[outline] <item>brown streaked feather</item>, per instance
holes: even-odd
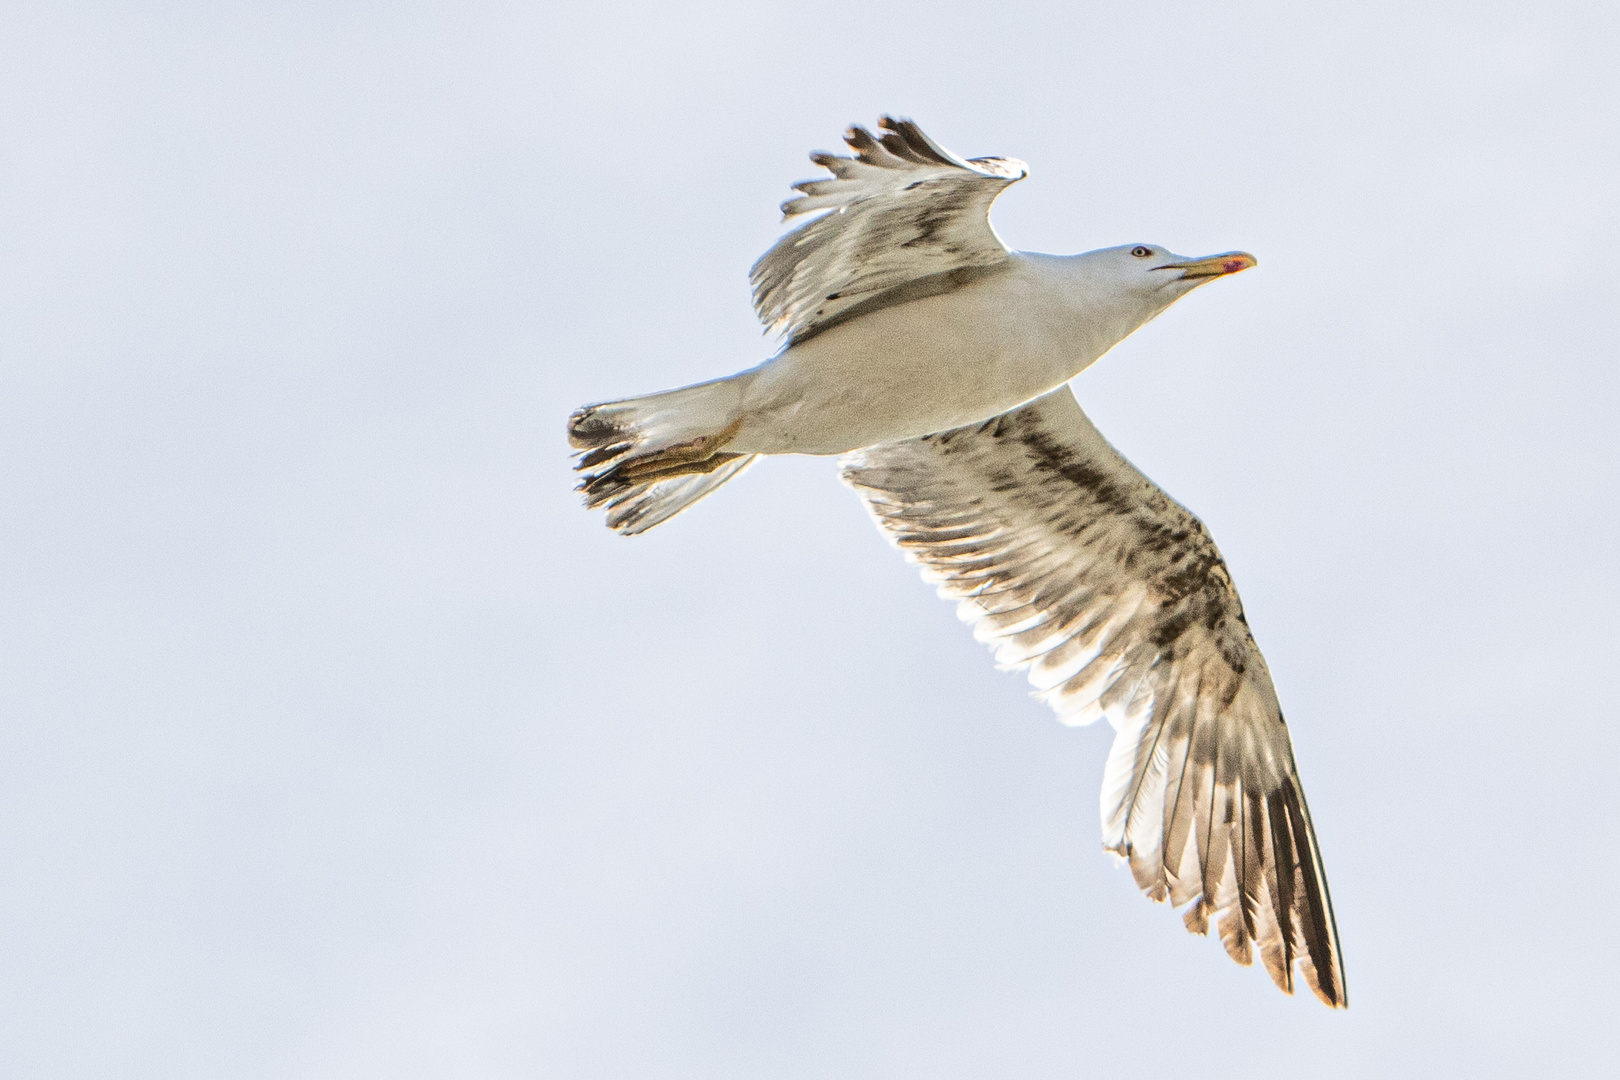
[[[1065,387],[998,418],[930,436],[870,447],[847,456],[843,476],[861,495],[884,531],[958,609],[1004,666],[1027,669],[1039,695],[1069,724],[1107,717],[1118,731],[1106,771],[1102,809],[1105,845],[1125,858],[1139,887],[1153,899],[1184,905],[1187,929],[1203,935],[1213,922],[1228,953],[1241,964],[1259,957],[1278,987],[1292,993],[1296,966],[1318,997],[1333,1007],[1346,1004],[1343,966],[1326,880],[1275,691],[1224,562],[1201,522],[1139,473],[1102,438]]]
[[[786,234],[756,262],[751,272],[755,306],[763,323],[796,343],[833,324],[886,305],[961,287],[977,274],[1007,262],[1010,254],[989,223],[988,208],[1003,189],[1026,174],[1021,162],[997,158],[960,159],[933,142],[912,121],[885,116],[879,122],[881,138],[856,125],[844,134],[853,156],[816,153],[810,159],[833,176],[794,184],[800,195],[782,204],[785,217],[831,211]]]

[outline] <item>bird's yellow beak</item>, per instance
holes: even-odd
[[[1255,257],[1245,252],[1230,252],[1181,263],[1167,264],[1154,269],[1180,269],[1180,279],[1194,279],[1218,277],[1240,272],[1257,264]]]

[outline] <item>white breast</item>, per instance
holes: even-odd
[[[1070,258],[1020,254],[1008,269],[951,292],[881,309],[818,334],[749,372],[741,429],[731,446],[741,452],[834,454],[898,438],[910,438],[987,419],[1053,389],[1083,370],[1141,323],[1141,316],[1086,277],[1085,266]]]

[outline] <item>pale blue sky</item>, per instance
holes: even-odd
[[[1616,849],[1616,446],[1620,20],[1612,4],[895,4],[9,4],[0,15],[0,1065],[6,1077],[979,1080],[1177,1072],[1288,1077],[1582,1075],[1614,1060]],[[562,421],[577,404],[723,375],[764,358],[745,271],[778,232],[777,204],[848,122],[909,114],[958,153],[1020,156],[1032,173],[996,206],[995,224],[1015,247],[1064,252],[1145,240],[1191,254],[1245,248],[1260,267],[1187,298],[1076,381],[1082,402],[1121,451],[1204,519],[1225,551],[1288,713],[1336,899],[1353,1008],[1287,998],[1146,900],[1099,849],[1096,801],[1108,732],[1060,728],[881,539],[825,459],[771,460],[677,521],[635,541],[612,536],[572,493]]]

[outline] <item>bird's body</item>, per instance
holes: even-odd
[[[1322,864],[1275,691],[1224,562],[1199,521],[1130,465],[1094,428],[1064,383],[1194,287],[1255,265],[1242,251],[1190,260],[1145,243],[1064,256],[1010,252],[989,227],[988,210],[997,193],[1026,174],[1022,163],[1001,158],[959,159],[932,142],[912,122],[883,118],[881,138],[856,126],[845,136],[855,156],[811,155],[833,178],[801,183],[787,215],[826,213],[784,236],[754,267],[755,304],[763,321],[786,338],[781,351],[759,366],[713,382],[582,408],[569,421],[588,505],[606,508],[609,526],[629,536],[653,528],[706,496],[764,454],[845,454],[843,478],[862,495],[877,522],[1010,668],[1021,668],[1066,724],[1107,718],[1117,731],[1101,798],[1105,845],[1124,859],[1148,896],[1186,906],[1185,923],[1198,934],[1215,927],[1232,957],[1247,965],[1257,951],[1278,985],[1291,992],[1296,965],[1325,1003],[1345,1004],[1342,960]]]
[[[746,382],[739,404],[741,427],[727,448],[742,453],[838,454],[888,440],[929,434],[996,416],[1073,378],[1160,310],[1134,293],[1108,288],[1109,252],[1064,257],[1015,252],[1005,265],[951,290],[881,307],[795,342],[757,368],[735,377]]]

